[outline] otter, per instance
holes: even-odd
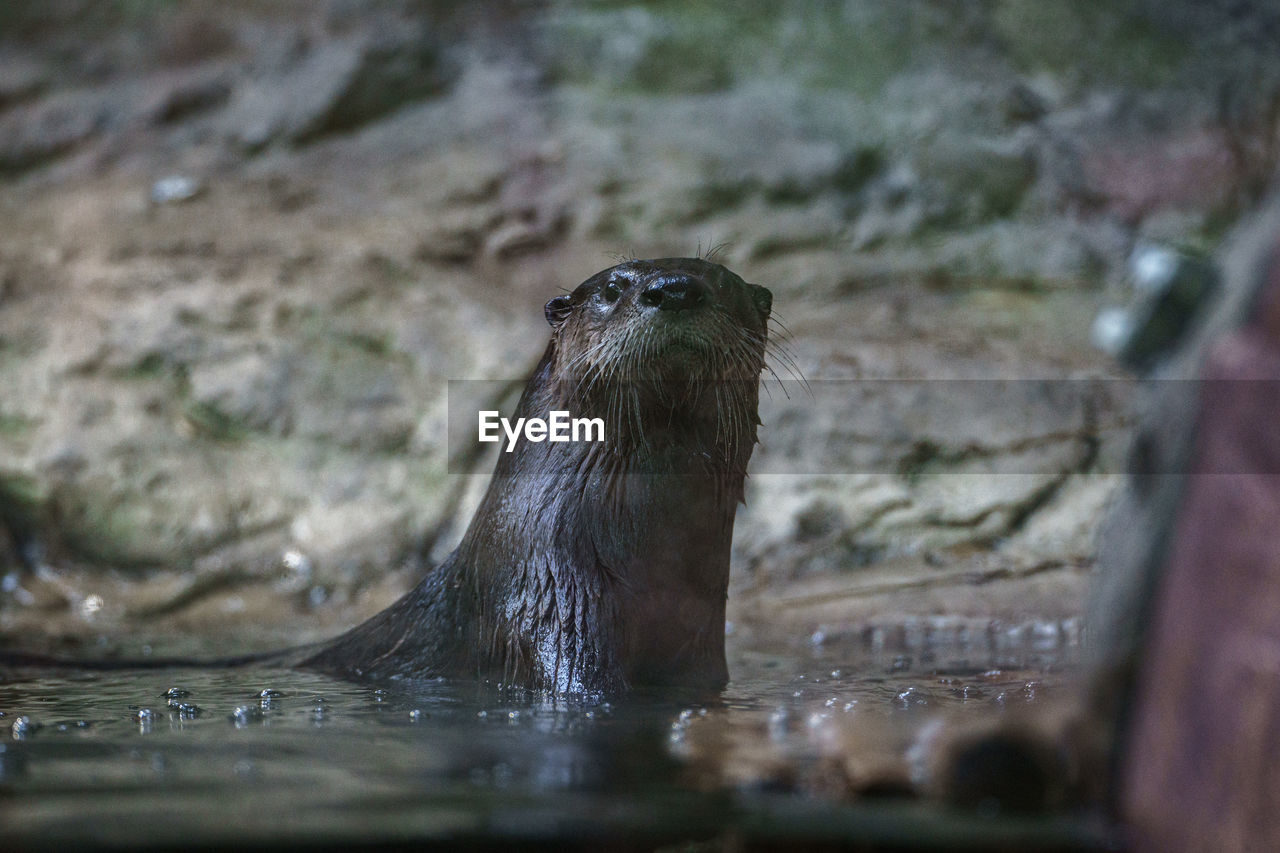
[[[747,464],[757,440],[759,381],[765,362],[772,294],[714,262],[696,257],[627,261],[593,275],[571,292],[545,303],[552,338],[517,404],[516,418],[545,418],[555,409],[605,420],[604,442],[519,442],[511,453],[501,453],[486,494],[456,550],[398,602],[339,637],[315,646],[221,661],[226,665],[254,662],[281,664],[357,679],[469,677],[554,693],[614,693],[645,684],[720,689],[728,680],[724,643],[730,548],[737,506],[742,502]],[[191,661],[145,661],[141,666],[179,665]]]

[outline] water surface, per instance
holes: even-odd
[[[0,684],[0,800],[8,849],[325,843],[373,845],[428,841],[621,841],[637,847],[731,837],[774,843],[789,840],[900,842],[1001,837],[1017,843],[1092,846],[1098,839],[1068,818],[998,819],[958,814],[910,798],[853,801],[809,784],[813,769],[834,749],[904,752],[939,718],[999,716],[1067,691],[1074,649],[1059,643],[1012,650],[950,646],[907,650],[854,645],[732,649],[733,684],[720,695],[639,694],[613,699],[551,699],[485,685],[440,681],[360,684],[297,671],[264,668],[9,673]],[[874,732],[874,746],[859,745],[860,731]]]

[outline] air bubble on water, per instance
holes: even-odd
[[[56,727],[58,732],[65,732],[77,729],[88,729],[92,724],[85,720],[73,720],[71,721],[64,721],[57,723]]]
[[[258,695],[260,708],[264,711],[269,711],[276,710],[279,706],[278,700],[286,695],[284,692],[271,688],[264,688]]]
[[[423,717],[423,712],[419,709],[414,709],[409,711],[409,718],[411,722],[416,723],[420,721]]]
[[[190,692],[182,688],[174,686],[169,688],[165,692],[161,694],[161,698],[166,698],[171,700],[184,698],[189,696]]]
[[[922,694],[914,687],[910,687],[896,695],[896,701],[897,707],[903,710],[907,710],[928,704],[927,697]]]
[[[244,728],[254,722],[260,721],[264,719],[265,715],[260,708],[247,705],[235,707],[229,717],[230,721],[234,724],[236,728]]]
[[[487,710],[481,710],[476,713],[477,718],[483,719],[487,718],[488,714]]]
[[[11,729],[12,737],[16,740],[22,740],[34,733],[41,726],[24,715],[16,718],[13,722]]]

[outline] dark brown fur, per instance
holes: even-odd
[[[771,294],[716,264],[696,258],[628,262],[604,271],[546,306],[553,337],[517,408],[516,417],[544,417],[555,408],[605,420],[605,443],[519,443],[512,453],[502,453],[486,496],[457,550],[407,597],[302,662],[307,667],[366,677],[464,675],[557,692],[608,692],[651,683],[720,687],[725,683],[724,612],[733,521],[756,436],[758,382],[764,359]]]

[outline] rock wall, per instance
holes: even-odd
[[[1212,250],[1224,229],[1257,201],[1274,171],[1280,83],[1275,22],[1264,4],[1026,3],[845,2],[716,4],[329,2],[90,2],[10,3],[0,13],[0,424],[0,633],[31,646],[101,637],[129,652],[194,631],[239,649],[329,633],[388,604],[456,540],[482,487],[489,460],[450,462],[445,433],[448,379],[494,379],[516,388],[543,349],[542,302],[624,255],[668,255],[710,250],[749,280],[770,286],[787,335],[735,547],[734,621],[791,632],[931,611],[1008,619],[1073,616],[1091,563],[1095,525],[1118,477],[1128,414],[1123,376],[1087,343],[1094,311],[1123,292],[1130,252],[1148,242]],[[967,390],[1015,379],[1049,396],[1099,378],[1092,407],[982,401]],[[933,407],[908,418],[917,390],[979,406],[955,420]],[[795,392],[789,369],[803,374],[812,390]]]

